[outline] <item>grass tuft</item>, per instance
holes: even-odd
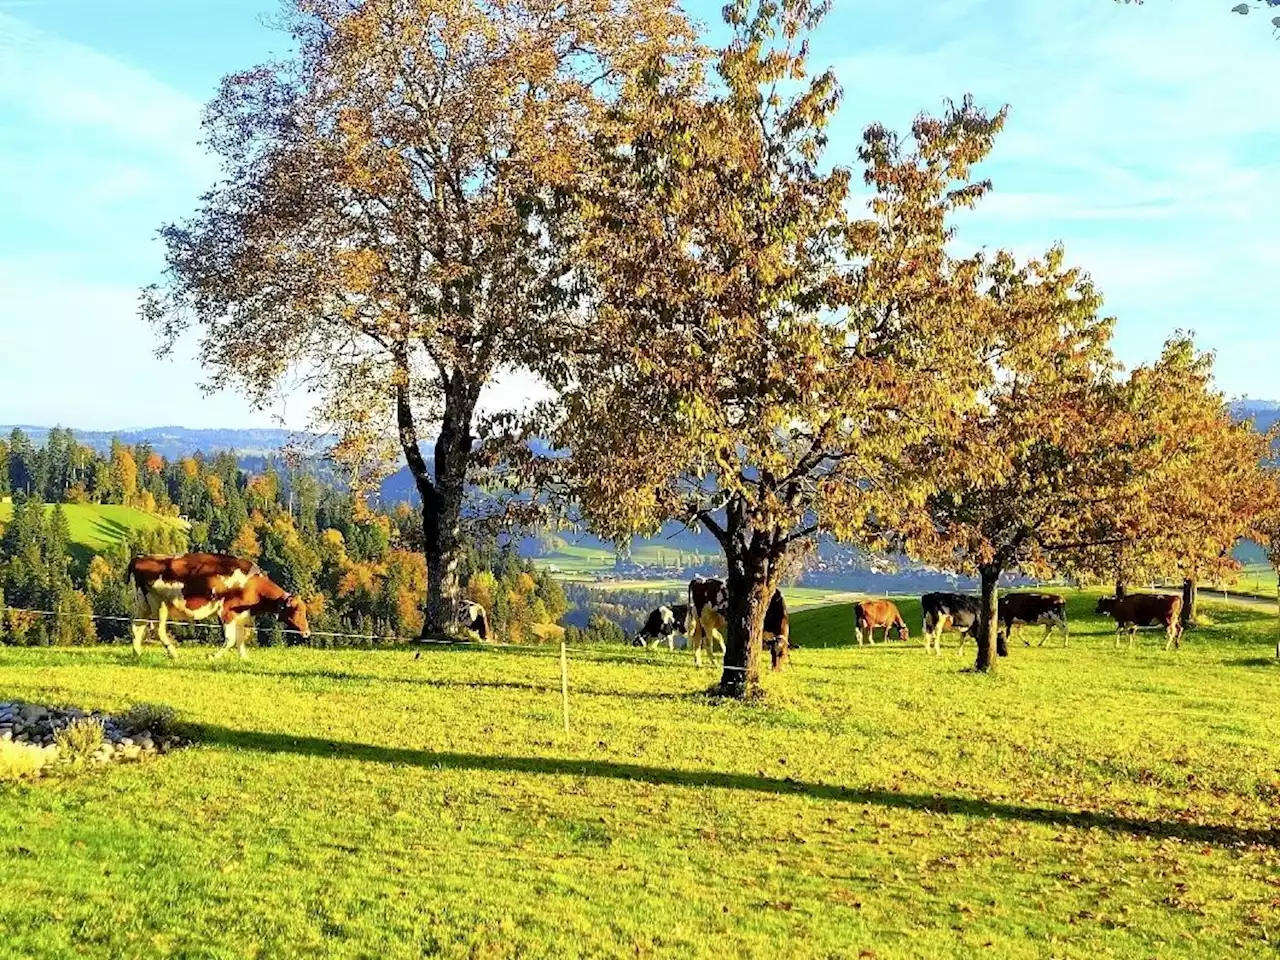
[[[129,732],[135,734],[147,731],[157,738],[165,737],[173,733],[176,725],[176,711],[166,704],[145,702],[133,705],[121,719],[122,727]]]
[[[86,717],[75,719],[54,733],[54,740],[59,750],[59,756],[73,764],[86,763],[103,744],[105,733],[101,720]]]

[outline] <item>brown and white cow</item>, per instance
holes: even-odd
[[[1018,624],[1041,624],[1045,626],[1045,633],[1038,645],[1043,646],[1054,629],[1061,630],[1065,648],[1068,644],[1068,629],[1066,617],[1066,599],[1062,595],[1033,592],[1012,592],[1000,596],[998,602],[998,615],[999,627],[1008,639],[1012,637],[1014,627]],[[1024,644],[1030,646],[1029,641],[1024,640]]]
[[[693,649],[696,665],[702,666],[701,653],[704,646],[710,648],[713,640],[719,644],[721,654],[725,652],[725,638],[727,629],[728,595],[726,584],[718,579],[697,577],[689,583],[688,593],[691,628],[689,635],[689,646]],[[789,647],[789,620],[784,599],[780,591],[775,591],[766,610],[763,627],[763,643],[770,650],[772,670],[779,670],[787,658]]]
[[[225,644],[213,657],[218,659],[234,645],[243,660],[250,621],[259,615],[275,615],[289,628],[307,638],[310,634],[304,604],[275,583],[252,562],[228,555],[204,553],[193,553],[180,556],[143,555],[133,558],[128,567],[128,576],[137,590],[132,630],[134,651],[140,656],[145,638],[153,629],[171,658],[176,658],[175,646],[167,630],[167,621],[195,622],[217,617],[223,625]]]
[[[1120,598],[1104,596],[1099,598],[1096,608],[1097,614],[1109,614],[1117,623],[1116,646],[1120,641],[1121,631],[1127,627],[1131,649],[1138,628],[1158,625],[1164,627],[1167,639],[1166,650],[1179,647],[1182,628],[1180,617],[1183,598],[1176,595],[1152,594],[1130,594]]]
[[[909,631],[897,607],[892,601],[873,599],[854,603],[854,613],[855,627],[859,645],[863,645],[865,639],[867,643],[874,645],[874,629],[881,627],[884,632],[883,636],[886,643],[891,628],[896,629],[900,640],[909,641]]]

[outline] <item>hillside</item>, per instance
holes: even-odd
[[[133,508],[115,505],[65,504],[63,510],[67,520],[73,545],[92,552],[101,551],[121,542],[133,532],[154,528],[163,524],[181,525],[181,521],[156,516]],[[11,503],[0,503],[0,527],[4,526],[12,515],[13,507]],[[53,506],[47,506],[46,513],[52,512]]]

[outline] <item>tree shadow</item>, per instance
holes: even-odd
[[[1222,661],[1224,666],[1245,667],[1273,667],[1280,666],[1280,660],[1274,656],[1268,656],[1264,657],[1258,657],[1238,658]]]
[[[735,790],[782,796],[803,796],[821,800],[984,819],[995,819],[1082,830],[1094,829],[1156,839],[1173,839],[1222,846],[1280,846],[1280,827],[1267,829],[1144,819],[1097,812],[1035,807],[956,796],[911,794],[871,788],[855,788],[746,774],[674,769],[608,761],[547,757],[527,757],[428,751],[227,728],[214,725],[186,725],[183,732],[194,740],[234,749],[346,759],[423,768],[598,778],[671,786]]]
[[[197,674],[220,670],[240,674],[274,679],[309,680],[331,680],[343,682],[380,684],[396,684],[443,689],[503,690],[544,694],[559,691],[559,680],[550,678],[545,682],[485,680],[456,680],[431,677],[394,676],[327,669],[274,671],[241,664],[234,660],[218,661],[209,660],[202,666],[178,665],[169,668],[173,671]],[[571,684],[571,693],[574,697],[589,696],[670,702],[687,701],[694,702],[706,699],[706,693],[700,690],[683,692],[608,690]]]

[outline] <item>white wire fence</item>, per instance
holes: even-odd
[[[596,649],[580,646],[572,646],[561,640],[558,650],[548,644],[517,644],[494,641],[415,638],[333,631],[310,631],[308,636],[353,641],[371,641],[390,647],[419,648],[433,645],[452,648],[468,648],[480,651],[519,651],[522,656],[546,659],[559,658],[561,668],[561,697],[564,728],[569,733],[569,659],[587,663],[659,664],[670,667],[674,659],[691,661],[693,657],[678,657],[674,650],[663,656],[630,653],[629,647],[621,651]],[[6,606],[7,611],[57,620],[63,618],[118,623],[158,625],[159,621],[154,619],[141,620],[126,616],[43,610]],[[167,621],[167,625],[223,631],[223,624],[183,621]],[[746,673],[748,668],[712,662],[709,666],[722,671]],[[297,630],[281,627],[281,633],[302,636]]]

